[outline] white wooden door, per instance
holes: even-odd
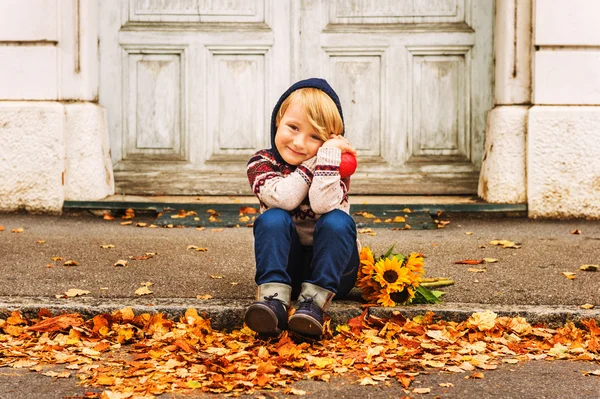
[[[281,93],[295,80],[319,75],[328,79],[342,99],[348,136],[359,151],[359,170],[352,180],[352,193],[406,194],[475,193],[483,146],[486,112],[492,107],[492,38],[493,0],[120,0],[101,3],[100,28],[100,103],[107,107],[117,192],[132,194],[251,194],[244,171],[249,155],[270,145],[270,111]]]

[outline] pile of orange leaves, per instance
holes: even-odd
[[[130,308],[126,308],[109,314],[102,314],[85,321],[79,314],[65,314],[54,317],[47,311],[41,311],[37,319],[25,319],[16,311],[5,319],[0,319],[0,367],[22,368],[46,374],[54,378],[75,378],[83,385],[101,388],[101,398],[149,398],[168,392],[184,392],[193,390],[234,395],[241,393],[251,394],[264,389],[299,395],[305,393],[290,386],[295,380],[306,379],[328,381],[338,375],[349,373],[362,385],[389,384],[396,380],[407,390],[418,372],[436,370],[454,373],[465,373],[466,377],[482,378],[485,371],[495,369],[503,362],[511,364],[529,360],[556,359],[600,360],[600,328],[593,319],[583,321],[580,328],[571,323],[556,329],[530,325],[524,318],[500,317],[489,311],[474,314],[467,320],[459,323],[439,320],[431,312],[408,320],[398,312],[392,312],[389,318],[377,318],[365,312],[332,330],[328,327],[326,336],[319,342],[306,342],[283,333],[280,337],[265,341],[246,328],[226,332],[213,330],[209,320],[199,316],[196,310],[190,309],[178,320],[167,319],[163,314],[141,314],[136,316]],[[63,365],[63,372],[48,371],[49,365]]]

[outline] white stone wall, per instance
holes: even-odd
[[[0,137],[4,145],[0,161],[0,211],[21,209],[60,212],[65,199],[84,200],[100,199],[114,192],[112,168],[109,158],[108,134],[104,109],[96,103],[98,94],[97,25],[97,0],[74,1],[62,0],[1,0],[0,5]]]
[[[532,108],[529,114],[528,127],[529,136],[528,145],[528,173],[529,213],[531,217],[562,218],[600,218],[600,145],[600,113],[597,107],[563,107],[536,106]]]
[[[527,165],[528,169],[528,207],[530,217],[564,218],[577,217],[600,218],[600,137],[600,31],[598,23],[600,12],[600,0],[576,0],[567,2],[559,0],[536,0],[534,31],[535,57],[533,65],[534,86],[533,95],[534,106],[530,111],[528,125]]]

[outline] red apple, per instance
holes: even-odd
[[[345,151],[341,156],[340,170],[339,170],[341,178],[345,178],[351,176],[355,171],[357,167],[357,161],[354,155]]]

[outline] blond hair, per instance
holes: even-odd
[[[318,136],[325,142],[329,139],[330,134],[341,135],[344,130],[343,122],[335,102],[324,92],[316,88],[307,87],[296,90],[289,95],[283,102],[280,107],[277,114],[275,123],[278,128],[280,121],[290,104],[294,102],[302,107],[310,124],[316,131]]]

